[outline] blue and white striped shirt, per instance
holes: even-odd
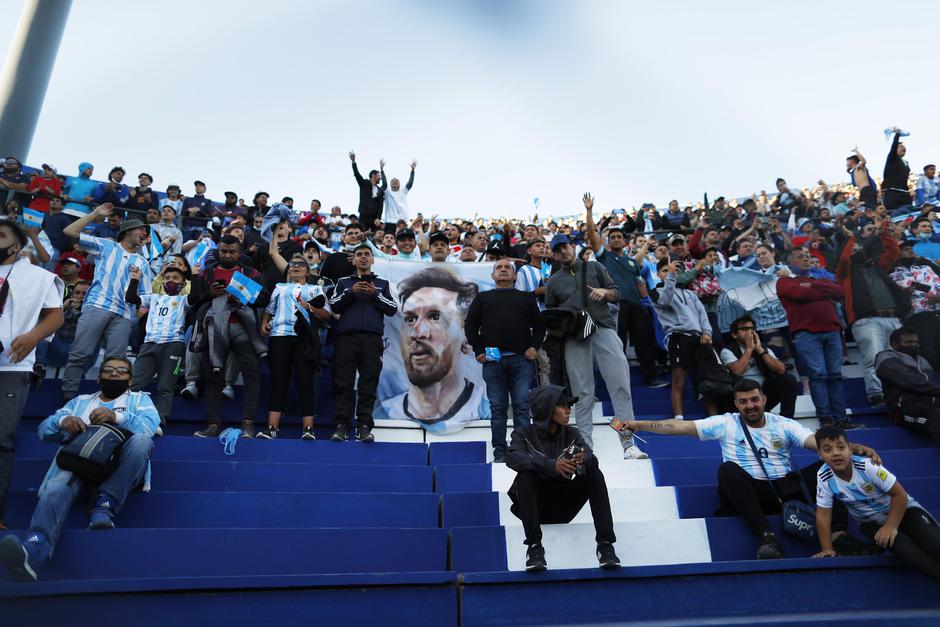
[[[153,277],[148,260],[141,254],[128,252],[119,244],[112,240],[96,237],[83,233],[79,236],[79,242],[82,247],[98,256],[95,268],[93,281],[85,297],[84,306],[91,306],[111,312],[132,320],[136,317],[136,306],[124,301],[126,289],[131,279],[129,268],[136,265],[141,271],[138,293],[142,295],[149,293]]]
[[[770,479],[779,479],[791,471],[791,459],[790,448],[794,446],[803,447],[805,441],[814,435],[811,431],[794,420],[765,412],[765,425],[759,429],[748,427],[755,445],[760,454]],[[723,461],[734,462],[755,479],[767,480],[750,447],[742,428],[738,413],[727,413],[694,421],[700,440],[720,440]]]
[[[270,337],[281,337],[296,336],[294,325],[297,319],[296,314],[299,309],[300,301],[310,301],[322,294],[327,302],[322,307],[328,309],[328,297],[322,286],[314,284],[280,283],[276,286],[269,303],[265,310],[271,317]]]
[[[529,264],[525,265],[517,269],[517,277],[515,285],[515,289],[531,293],[544,284],[546,269],[550,269],[550,265],[543,261],[541,270]],[[540,311],[544,310],[545,306],[542,298],[537,298],[537,304]]]
[[[834,499],[842,501],[855,519],[883,524],[887,520],[891,498],[888,493],[896,482],[896,477],[885,468],[875,464],[869,458],[852,455],[852,476],[849,481],[845,481],[836,476],[834,472],[828,464],[823,464],[818,471],[816,503],[819,508],[832,508]],[[921,507],[909,494],[907,507]]]
[[[188,309],[188,296],[182,295],[154,294],[141,295],[142,306],[149,309],[146,327],[145,343],[152,343],[161,344],[173,342],[185,342],[184,338],[186,323],[186,313]]]

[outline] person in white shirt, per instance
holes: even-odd
[[[64,319],[62,304],[64,284],[60,278],[20,257],[19,253],[27,245],[28,237],[20,226],[7,220],[0,223],[0,346],[0,396],[4,403],[0,416],[0,529],[5,529],[4,520],[5,498],[10,485],[12,475],[16,427],[28,396],[37,344],[53,334],[62,326]]]
[[[407,197],[414,183],[415,169],[417,165],[417,161],[413,159],[410,165],[411,169],[408,181],[402,189],[399,178],[392,178],[390,182],[390,187],[386,191],[384,197],[384,207],[383,218],[386,232],[394,232],[399,219],[409,223],[409,210]],[[382,179],[386,175],[382,171]]]
[[[701,440],[720,440],[723,462],[718,469],[718,487],[723,515],[742,516],[750,528],[761,539],[756,556],[760,559],[778,558],[782,556],[781,547],[767,520],[767,514],[780,514],[781,504],[776,495],[781,494],[784,499],[806,500],[800,485],[801,476],[811,495],[816,491],[817,472],[822,465],[821,461],[799,470],[798,474],[791,471],[792,465],[791,448],[796,447],[818,450],[813,432],[794,420],[765,412],[766,398],[756,380],[742,379],[734,385],[734,403],[739,412],[717,415],[701,420],[624,421],[620,430],[645,431],[668,435],[696,436]],[[833,538],[837,551],[851,553],[862,550],[865,544],[847,533],[848,513],[842,505],[834,513]],[[875,451],[860,444],[849,444],[855,454],[870,457],[876,464],[881,461]],[[745,433],[746,427],[754,444],[752,448]],[[760,460],[755,456],[753,448],[759,452]]]

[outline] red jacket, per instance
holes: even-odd
[[[816,333],[827,332],[842,329],[832,301],[843,299],[843,289],[832,281],[795,276],[779,278],[777,282],[777,295],[786,312],[791,334],[801,330]]]
[[[853,324],[856,319],[853,304],[852,273],[852,266],[851,259],[856,241],[854,236],[847,240],[837,264],[835,275],[837,280],[844,290],[846,320],[849,325]],[[899,245],[897,240],[886,232],[882,232],[879,236],[882,244],[882,253],[876,264],[878,268],[887,273],[891,272],[900,255]]]

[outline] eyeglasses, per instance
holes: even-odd
[[[100,374],[110,374],[129,375],[131,374],[131,370],[125,367],[104,366],[100,370]]]

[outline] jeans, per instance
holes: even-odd
[[[862,365],[864,369],[863,373],[866,391],[869,400],[883,395],[881,382],[875,372],[875,358],[878,353],[890,348],[889,337],[892,331],[900,327],[902,323],[895,317],[869,317],[856,320],[852,327],[852,332],[858,346]]]
[[[36,363],[55,368],[62,367],[67,363],[68,355],[70,351],[72,342],[63,340],[59,336],[55,335],[50,340],[41,342],[36,346]]]
[[[76,395],[81,380],[89,365],[95,361],[97,347],[103,342],[106,356],[118,355],[125,356],[134,323],[129,319],[106,310],[95,307],[86,306],[83,310],[78,322],[75,335],[68,358],[68,363],[62,376],[62,392]]]
[[[4,522],[5,498],[11,482],[14,463],[16,429],[28,396],[32,372],[10,371],[0,372],[0,401],[2,405],[0,412],[0,523]]]
[[[506,452],[507,411],[511,397],[514,429],[530,425],[528,394],[534,374],[534,362],[527,360],[521,353],[501,357],[500,361],[487,362],[483,364],[482,373],[491,410],[492,445],[495,451]]]
[[[809,379],[811,397],[819,417],[831,417],[838,421],[846,419],[842,369],[843,354],[840,331],[834,330],[829,332],[815,333],[800,330],[794,337],[795,344]]]
[[[92,487],[69,471],[60,469],[44,487],[31,520],[29,530],[43,533],[51,544],[47,548],[51,551],[58,539],[70,508],[86,487]],[[139,484],[145,473],[153,447],[153,442],[150,436],[145,434],[135,434],[123,444],[116,471],[96,489],[98,494],[107,496],[111,501],[111,509],[115,514],[120,511],[129,492]]]

